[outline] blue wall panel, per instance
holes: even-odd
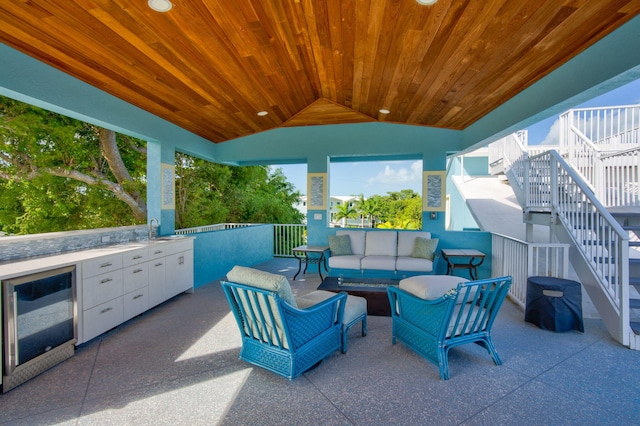
[[[225,277],[227,272],[236,265],[251,266],[272,259],[274,242],[273,236],[274,232],[273,225],[260,225],[241,228],[217,231],[197,234],[194,243],[194,282],[197,287]]]
[[[491,266],[492,240],[490,232],[474,231],[446,231],[432,236],[439,239],[438,249],[475,249],[485,253],[486,257],[482,265],[478,269],[478,277],[481,279],[492,277]],[[441,258],[438,267],[437,274],[445,274],[447,267],[446,262]],[[468,270],[456,270],[454,274],[469,279]]]

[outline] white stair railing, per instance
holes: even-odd
[[[639,182],[640,160],[640,147],[636,147],[630,149],[610,154],[605,154],[600,157],[600,161],[603,172],[603,186],[602,193],[599,198],[605,206],[640,206]]]
[[[603,317],[612,335],[624,345],[629,346],[629,236],[594,195],[591,189],[557,152],[550,151],[545,153],[529,158],[528,180],[537,184],[528,185],[526,211],[544,208],[552,212],[554,218],[560,221],[569,234],[574,245],[580,252],[604,296],[598,300],[607,300],[616,315],[615,319]]]

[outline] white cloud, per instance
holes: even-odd
[[[386,164],[383,171],[368,179],[366,184],[371,185],[375,184],[379,185],[398,186],[407,187],[413,184],[420,184],[422,180],[422,161],[413,161],[406,167],[393,167],[399,164],[406,164],[406,162]]]
[[[559,119],[556,119],[550,128],[548,133],[545,137],[541,144],[542,145],[559,145],[560,127],[560,123]]]

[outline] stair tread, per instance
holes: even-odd
[[[597,245],[596,243],[599,241],[591,240],[584,240],[583,243],[585,245]],[[631,247],[640,246],[640,241],[629,241],[629,246]],[[610,241],[602,240],[599,245],[608,245]]]
[[[599,263],[601,262],[605,262],[610,258],[600,256],[598,257],[594,257],[593,260]],[[640,264],[640,258],[629,258],[629,264]],[[611,264],[616,264],[616,258],[612,257],[611,259],[610,257]]]
[[[630,299],[629,302],[631,308],[640,309],[640,299]]]
[[[640,210],[638,210],[636,206],[618,206],[616,207],[611,207],[607,208],[610,214],[615,217],[640,217]]]

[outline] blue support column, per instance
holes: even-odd
[[[158,219],[160,226],[158,232],[159,235],[172,235],[175,231],[175,191],[174,187],[175,177],[175,145],[164,142],[149,141],[147,145],[147,207],[148,223],[154,218]]]

